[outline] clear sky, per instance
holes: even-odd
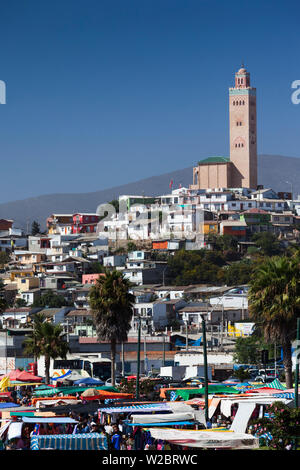
[[[210,0],[28,0],[1,2],[0,28],[1,52],[0,79],[6,83],[6,105],[0,105],[1,178],[0,203],[41,194],[94,191],[191,166],[200,159],[213,155],[228,155],[228,88],[234,84],[234,74],[243,62],[251,74],[252,85],[257,87],[258,115],[258,152],[300,157],[300,106],[291,102],[291,83],[300,78],[299,57],[300,31],[299,22],[300,4],[296,1],[268,0],[236,1]]]

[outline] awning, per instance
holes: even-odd
[[[168,410],[172,411],[168,403],[158,403],[156,404],[143,404],[126,406],[114,407],[107,407],[99,409],[99,412],[103,412],[111,414],[116,413],[134,413],[142,411],[143,412],[149,412],[151,413],[155,411],[163,411]]]
[[[127,425],[132,426],[137,426],[149,428],[148,427],[170,426],[187,425],[195,424],[194,423],[194,421],[170,421],[168,422],[148,423],[142,422],[144,423],[127,423]]]
[[[194,415],[195,414],[191,412],[188,412],[184,413],[180,413],[164,414],[142,415],[133,415],[132,418],[132,423],[166,423],[172,421],[172,422],[177,421],[175,422],[186,421],[193,421],[195,420]]]
[[[24,423],[59,423],[72,424],[76,424],[78,421],[68,417],[41,417],[37,416],[31,417],[24,416],[22,419]]]
[[[215,412],[220,402],[220,398],[213,398],[210,403],[209,406],[209,419],[211,419]]]
[[[73,434],[51,435],[35,435],[31,437],[31,442],[30,446],[31,450],[45,450],[49,449],[58,450],[108,450],[107,440],[106,436],[102,434],[98,433],[90,433],[88,434]]]
[[[52,398],[45,398],[35,399],[35,401],[32,401],[32,404],[38,407],[44,406],[48,406],[60,404],[75,404],[80,403],[80,399],[79,401],[76,397],[54,397]]]
[[[238,409],[231,426],[230,429],[231,430],[235,432],[241,433],[245,433],[246,431],[249,420],[253,412],[256,407],[256,403],[250,402],[248,404],[247,400],[246,402],[240,402],[239,405]]]
[[[173,444],[201,448],[237,448],[241,449],[254,448],[259,448],[259,440],[250,434],[237,433],[228,431],[197,431],[189,430],[167,429],[156,429],[151,428],[150,431],[151,435],[154,439],[167,441]]]

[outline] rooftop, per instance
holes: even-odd
[[[230,161],[230,157],[220,156],[212,156],[198,162],[199,165],[206,164],[223,163],[229,163]]]

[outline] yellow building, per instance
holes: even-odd
[[[24,269],[20,270],[14,270],[10,271],[10,281],[13,282],[17,282],[17,279],[21,278],[23,279],[27,277],[34,277],[34,270],[32,269],[27,270]]]
[[[203,235],[211,235],[209,234],[217,235],[219,231],[218,225],[218,221],[212,220],[206,220],[202,222],[204,223],[199,224],[199,232]]]
[[[17,287],[17,288],[19,292],[25,292],[39,287],[39,278],[35,277],[20,277],[16,279]]]

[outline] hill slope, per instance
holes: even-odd
[[[95,212],[99,204],[110,201],[123,194],[139,195],[143,194],[150,196],[166,194],[170,192],[169,185],[172,178],[173,182],[173,189],[178,188],[179,184],[186,187],[192,183],[192,167],[156,176],[149,177],[135,182],[126,184],[108,189],[87,193],[63,194],[51,194],[0,204],[0,218],[7,218],[15,220],[15,226],[23,228],[30,227],[33,220],[37,220],[44,229],[46,218],[52,213],[73,213],[77,211],[88,212]],[[287,182],[292,182],[294,197],[300,194],[300,158],[288,157],[277,155],[260,155],[258,161],[258,180],[259,184],[263,184],[265,188],[270,187],[277,191],[290,191],[291,186]]]

